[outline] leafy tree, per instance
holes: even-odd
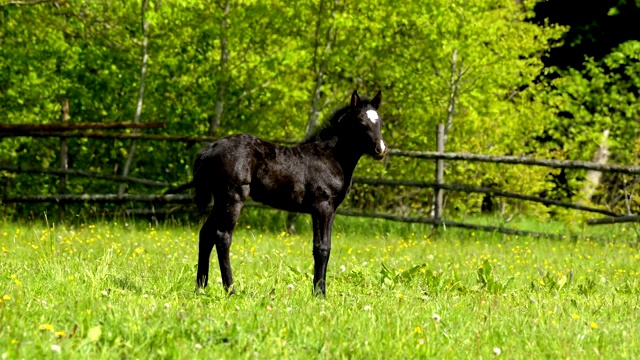
[[[546,91],[544,83],[531,84],[543,68],[542,57],[565,31],[564,27],[524,21],[533,16],[535,2],[506,0],[408,1],[400,4],[389,0],[378,1],[285,3],[272,1],[223,1],[218,3],[189,0],[149,1],[146,37],[141,22],[140,2],[123,2],[66,0],[26,6],[1,6],[0,89],[0,116],[10,123],[59,121],[62,100],[70,99],[71,122],[130,121],[135,118],[140,89],[141,45],[148,39],[144,105],[139,121],[166,121],[169,127],[156,133],[206,135],[214,130],[217,136],[246,131],[268,139],[302,140],[311,121],[324,119],[336,108],[346,103],[353,88],[366,95],[382,89],[386,140],[391,147],[412,150],[434,150],[436,123],[448,122],[447,151],[563,157],[550,146],[540,146],[535,136],[543,133],[547,122],[553,122],[556,112],[550,105],[559,95]],[[130,175],[178,183],[189,180],[191,163],[198,146],[184,143],[139,142]],[[457,163],[448,165],[446,181],[488,185],[530,193],[549,188],[545,169]],[[70,139],[71,167],[120,174],[128,153],[129,141]],[[348,201],[352,208],[422,212],[430,208],[432,191],[387,189],[357,185]],[[57,163],[57,139],[12,138],[0,141],[1,163],[46,166]],[[379,163],[367,159],[357,170],[360,176],[431,180],[435,168],[431,162],[395,158]],[[4,176],[6,193],[53,193],[56,185],[44,186],[23,175]],[[448,210],[479,211],[481,196],[450,193]],[[74,178],[72,192],[116,192],[116,184]],[[130,185],[129,192],[150,192],[142,186]]]

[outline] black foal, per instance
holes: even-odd
[[[343,201],[351,185],[352,175],[359,160],[365,153],[379,160],[385,156],[387,148],[381,134],[382,120],[377,111],[381,102],[381,91],[370,101],[362,100],[354,90],[349,105],[337,111],[331,119],[328,125],[306,141],[291,147],[280,146],[246,134],[228,136],[208,145],[199,152],[196,158],[194,170],[195,202],[201,210],[207,207],[213,195],[214,205],[200,232],[198,265],[196,282],[198,287],[207,287],[210,257],[214,245],[216,245],[223,286],[230,293],[234,293],[232,272],[229,255],[233,232],[245,200],[250,196],[256,201],[282,210],[311,214],[313,226],[313,244],[314,268],[313,291],[315,295],[326,295],[326,272],[331,249],[331,230],[337,208]]]

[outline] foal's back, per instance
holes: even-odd
[[[247,134],[227,136],[204,148],[199,155],[201,161],[200,168],[211,171],[208,181],[213,181],[218,192],[213,194],[214,198],[229,197],[244,201],[250,195],[254,200],[279,209],[300,212],[311,212],[319,202],[335,200],[336,194],[341,194],[345,185],[340,166],[333,158],[332,148],[328,142],[320,142],[306,143],[291,147],[281,146]]]

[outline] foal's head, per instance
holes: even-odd
[[[381,102],[381,91],[379,91],[372,100],[362,100],[355,90],[351,97],[351,102],[345,115],[339,120],[353,138],[353,145],[359,147],[365,151],[363,152],[377,159],[382,159],[385,155],[387,151],[387,147],[382,138],[381,130],[382,126],[382,119],[377,111]]]

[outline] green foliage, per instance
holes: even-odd
[[[640,118],[640,104],[638,100],[640,85],[640,41],[626,41],[601,60],[586,59],[583,70],[556,70],[558,76],[550,82],[546,91],[540,97],[550,111],[546,127],[539,132],[539,136],[547,139],[541,146],[547,147],[549,152],[561,157],[590,161],[601,142],[602,135],[605,130],[610,131],[609,142],[610,163],[634,164],[640,154],[638,122]],[[622,182],[620,177],[608,176],[600,189],[601,201],[622,212],[626,211],[624,200],[620,201],[615,189]],[[569,183],[578,184],[583,174],[579,171],[569,175]],[[627,192],[632,193],[634,188],[628,188]],[[579,187],[574,184],[573,188],[577,191]]]
[[[367,95],[383,89],[384,138],[391,147],[412,150],[434,150],[436,124],[447,122],[452,91],[457,87],[446,151],[518,155],[589,160],[600,130],[610,127],[615,142],[616,162],[633,163],[638,145],[632,119],[637,116],[638,44],[627,42],[600,62],[591,61],[583,72],[569,70],[550,83],[532,83],[543,70],[542,57],[567,28],[530,23],[536,1],[495,0],[408,2],[383,1],[285,3],[270,1],[232,1],[227,16],[222,5],[190,0],[151,1],[144,18],[149,21],[148,63],[141,121],[166,121],[169,128],[151,133],[207,135],[218,97],[222,93],[223,115],[216,135],[247,132],[269,139],[298,140],[303,138],[320,62],[326,63],[319,109],[323,118],[345,103],[354,88]],[[58,123],[63,99],[70,99],[71,122],[132,121],[139,94],[143,37],[140,2],[69,1],[0,7],[0,121],[11,123]],[[551,193],[550,169],[452,162],[446,169],[446,182],[488,186],[530,194]],[[189,180],[192,161],[199,146],[193,143],[139,142],[130,175],[178,184]],[[393,189],[358,184],[345,204],[353,208],[424,214],[432,206],[431,190]],[[69,139],[72,168],[120,174],[127,155],[129,140]],[[58,162],[58,139],[5,138],[0,141],[0,164],[55,167]],[[432,180],[434,163],[392,157],[381,164],[365,158],[357,170],[357,176]],[[56,181],[38,181],[35,176],[2,174],[4,194],[55,194]],[[459,193],[447,194],[447,208],[450,213],[478,213],[483,196]],[[74,193],[114,193],[118,184],[73,177],[68,190]],[[503,214],[516,213],[526,209],[544,217],[546,207],[498,200]],[[226,41],[229,52],[228,63],[221,63],[221,42]],[[130,193],[161,191],[130,184]],[[572,189],[577,189],[582,172],[570,175]],[[571,120],[557,115],[563,111],[575,114]],[[539,140],[547,131],[553,142]]]

